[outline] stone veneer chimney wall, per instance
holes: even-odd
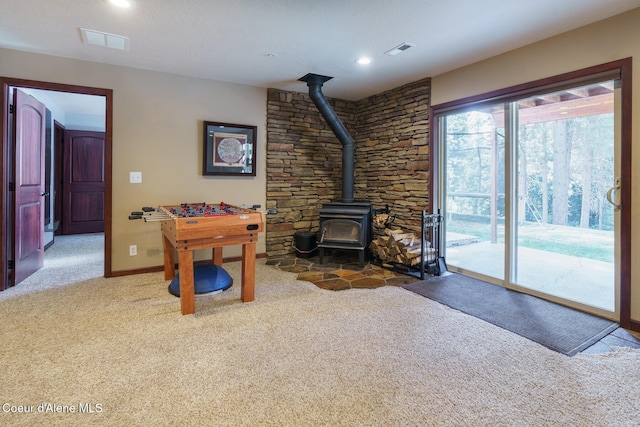
[[[429,201],[429,127],[430,79],[428,78],[355,102],[328,98],[330,104],[355,142],[355,200],[371,200],[376,210],[388,204],[392,214],[397,216],[394,226],[418,232],[420,227],[420,213],[413,208],[426,206]],[[267,99],[267,209],[278,209],[278,214],[266,216],[266,249],[268,259],[293,253],[294,235],[296,231],[317,231],[319,226],[319,210],[322,204],[341,199],[342,159],[342,146],[319,113],[308,94],[269,89]]]

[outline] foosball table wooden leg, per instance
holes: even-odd
[[[241,300],[244,302],[249,302],[254,301],[255,295],[255,281],[256,275],[255,271],[256,251],[256,243],[247,243],[243,244],[242,255],[242,273],[241,296]]]
[[[213,264],[217,265],[218,266],[222,266],[223,262],[223,247],[215,247],[211,249],[213,249],[212,260]]]
[[[164,262],[164,276],[165,280],[172,280],[175,275],[175,254],[174,247],[166,236],[163,235],[163,240]]]
[[[189,250],[184,251],[179,251],[179,283],[180,291],[181,311],[183,315],[195,313],[195,299],[194,282],[193,259],[193,253]]]

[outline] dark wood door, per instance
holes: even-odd
[[[104,232],[105,194],[105,132],[65,130],[63,178],[62,183],[63,191],[62,234],[75,234]]]
[[[46,109],[44,105],[31,96],[17,89],[14,92],[14,114],[13,119],[14,139],[13,202],[14,231],[12,244],[14,267],[10,285],[14,286],[44,266],[44,203],[45,181],[45,119]]]
[[[54,142],[53,146],[54,156],[53,168],[54,182],[53,206],[54,230],[55,228],[54,235],[62,235],[62,229],[63,195],[63,185],[62,183],[64,175],[64,155],[65,127],[54,119]]]

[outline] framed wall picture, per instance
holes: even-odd
[[[257,127],[253,126],[203,121],[203,175],[244,176],[256,176],[255,160],[256,150],[256,139]]]

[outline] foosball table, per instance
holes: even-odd
[[[213,248],[212,263],[222,267],[222,250],[223,246],[242,245],[242,266],[241,299],[244,302],[254,301],[255,279],[256,245],[258,241],[258,233],[264,230],[263,214],[258,211],[226,204],[185,203],[173,206],[163,206],[146,213],[148,219],[161,222],[163,240],[165,281],[175,277],[175,249],[178,254],[179,280],[181,311],[183,315],[195,313],[195,302],[193,260],[193,250]]]

